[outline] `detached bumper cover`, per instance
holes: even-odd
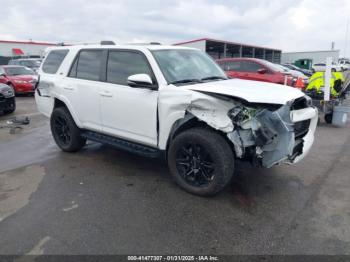
[[[268,168],[280,163],[286,163],[290,164],[298,162],[305,157],[310,150],[313,143],[315,130],[317,125],[318,113],[317,109],[313,107],[309,107],[296,110],[291,110],[291,105],[285,105],[274,111],[270,111],[265,109],[259,112],[251,121],[248,128],[237,129],[227,135],[234,144],[237,157],[242,157],[247,148],[255,148],[254,156],[262,166]]]
[[[318,111],[315,107],[312,107],[308,108],[297,110],[291,112],[291,118],[294,124],[295,123],[299,123],[302,121],[310,121],[309,127],[307,132],[304,136],[299,139],[301,139],[303,143],[302,152],[293,159],[289,161],[286,162],[290,164],[295,163],[296,163],[303,159],[309,152],[311,148],[314,141],[314,136],[317,125],[318,119]]]
[[[6,98],[0,94],[0,111],[9,110],[13,109],[15,106],[15,97],[10,97]]]

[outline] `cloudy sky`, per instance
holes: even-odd
[[[120,43],[133,42],[156,41],[169,44],[198,38],[207,37],[278,48],[284,51],[319,50],[330,49],[333,40],[337,49],[341,49],[343,55],[345,44],[347,20],[350,16],[350,0],[216,0],[150,0],[146,1],[128,0],[105,0],[101,1],[79,0],[0,0],[1,6],[0,40],[25,40],[76,43],[86,42],[91,43],[103,40],[113,40]],[[349,29],[347,53],[350,57],[350,27]]]

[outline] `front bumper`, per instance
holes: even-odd
[[[7,98],[0,94],[0,111],[7,111],[11,110],[15,108],[15,97],[7,97]]]
[[[286,162],[286,163],[291,164],[296,163],[303,159],[309,152],[311,148],[314,141],[314,134],[317,126],[318,118],[318,112],[317,108],[313,107],[309,107],[311,108],[308,108],[297,110],[291,112],[291,119],[293,123],[296,123],[304,121],[310,121],[309,127],[307,133],[299,139],[303,140],[302,141],[302,149],[301,153],[294,158],[287,161]]]
[[[14,88],[16,93],[34,93],[34,90],[35,84],[29,82],[27,83],[18,83],[14,84]]]
[[[259,165],[268,168],[281,163],[293,164],[298,162],[306,156],[310,150],[314,140],[314,135],[318,119],[318,110],[314,107],[306,104],[307,100],[303,97],[304,101],[300,99],[294,103],[282,106],[277,111],[272,111],[265,109],[256,114],[252,119],[245,123],[246,125],[242,124],[232,132],[227,134],[229,139],[233,142],[235,150],[236,156],[240,158],[247,158],[252,160]]]

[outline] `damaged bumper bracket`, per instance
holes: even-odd
[[[309,151],[313,141],[313,134],[316,127],[315,123],[317,123],[317,109],[311,107],[293,111],[290,110],[290,106],[285,105],[273,112],[265,109],[256,114],[250,121],[249,128],[238,128],[227,134],[229,139],[233,142],[237,157],[244,157],[246,147],[255,146],[255,157],[259,158],[262,166],[269,168],[276,164],[283,162],[292,163],[299,159]],[[307,125],[306,135],[302,138],[295,138],[295,123],[303,121],[312,121],[308,127]]]

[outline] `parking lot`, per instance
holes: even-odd
[[[0,125],[4,126],[8,117],[29,115],[31,123],[15,134],[10,134],[7,128],[0,128],[0,254],[210,254],[350,254],[350,178],[349,174],[350,134],[348,128],[336,128],[321,122],[317,129],[315,143],[310,154],[300,163],[293,166],[278,166],[271,169],[257,169],[245,163],[236,163],[237,175],[231,185],[224,193],[212,198],[199,197],[184,192],[172,181],[165,162],[138,157],[110,147],[90,142],[81,152],[73,154],[61,152],[55,144],[50,133],[48,119],[36,112],[34,97],[18,97],[16,114],[0,117]]]

